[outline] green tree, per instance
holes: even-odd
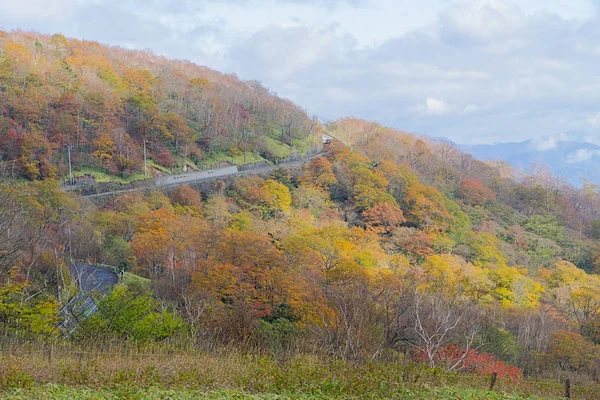
[[[29,283],[9,283],[0,285],[0,334],[4,337],[15,337],[30,340],[50,340],[57,337],[60,332],[58,328],[59,316],[59,311],[58,304],[53,298],[42,295],[33,296],[26,294]]]
[[[82,323],[77,329],[74,335],[77,340],[122,340],[136,342],[162,341],[183,331],[186,326],[182,319],[171,311],[161,310],[156,300],[152,298],[150,294],[138,295],[130,290],[124,285],[118,285],[105,297],[97,301],[98,311]]]

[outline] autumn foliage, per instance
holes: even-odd
[[[494,192],[485,186],[482,182],[475,178],[464,176],[462,180],[459,190],[459,194],[462,199],[471,204],[482,204],[486,202],[495,200],[496,197]]]
[[[97,314],[77,321],[70,339],[78,344],[111,341],[150,343],[196,349],[236,348],[248,353],[272,354],[282,359],[301,353],[353,362],[412,360],[404,354],[416,353],[425,366],[519,379],[524,375],[553,376],[564,371],[591,380],[600,372],[600,246],[597,240],[600,200],[597,187],[570,188],[543,172],[527,177],[515,177],[497,165],[482,163],[446,144],[349,117],[326,125],[328,133],[345,141],[333,140],[322,154],[290,167],[269,169],[230,179],[204,181],[197,185],[127,191],[100,199],[70,196],[52,178],[65,173],[65,147],[71,143],[74,167],[123,176],[141,171],[144,146],[150,168],[163,174],[184,166],[199,167],[203,161],[245,156],[270,162],[318,143],[319,124],[290,102],[276,97],[256,82],[247,82],[184,62],[166,61],[145,52],[132,52],[69,39],[16,32],[0,36],[0,168],[6,179],[0,187],[0,342],[55,341],[80,287],[69,265],[73,260],[115,268],[123,277],[117,288],[99,302]]]
[[[132,52],[100,45],[95,42],[68,39],[59,34],[50,36],[14,31],[0,37],[0,161],[10,163],[10,169],[0,164],[0,176],[12,179],[22,177],[34,180],[66,176],[68,168],[67,146],[71,146],[71,162],[74,169],[125,176],[144,171],[144,155],[160,167],[180,169],[187,164],[201,168],[204,162],[213,163],[217,160],[231,160],[245,151],[253,161],[264,159],[273,161],[318,145],[320,125],[299,107],[271,93],[257,82],[244,82],[232,75],[227,75],[183,61],[170,61],[143,51]],[[150,173],[154,173],[154,164],[150,164]]]
[[[513,379],[523,379],[523,374],[520,368],[507,364],[496,357],[496,356],[471,349],[465,349],[455,345],[443,347],[435,358],[442,365],[450,365],[459,363],[458,369],[470,373],[489,376],[493,373],[496,373],[498,377]],[[417,352],[417,359],[425,361],[422,353]]]
[[[382,204],[378,204],[362,213],[362,216],[367,226],[371,229],[379,233],[391,233],[396,228],[406,221],[402,211],[399,207],[388,203],[384,203]]]

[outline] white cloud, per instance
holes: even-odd
[[[516,34],[525,25],[526,17],[522,11],[517,6],[510,2],[502,0],[477,0],[460,3],[450,6],[440,14],[440,25],[443,39],[451,43],[477,43],[482,44],[497,39],[506,39]]]
[[[394,61],[382,65],[381,70],[399,78],[438,80],[462,80],[479,81],[489,79],[490,75],[483,71],[464,69],[441,68],[438,66],[426,63],[418,63],[398,62]]]
[[[591,114],[587,116],[586,121],[588,125],[595,128],[600,127],[600,113],[594,113],[596,114]]]
[[[449,108],[446,102],[445,101],[430,97],[426,99],[426,108],[429,113],[436,114],[444,114],[448,112]]]
[[[446,102],[442,100],[431,97],[427,97],[424,104],[413,105],[408,109],[421,115],[432,116],[439,115],[443,115],[449,112],[450,108]]]
[[[353,102],[358,100],[358,96],[353,92],[346,89],[335,87],[325,89],[325,95],[330,99],[334,101],[343,102]]]
[[[462,112],[463,115],[465,115],[477,113],[483,110],[487,109],[487,107],[481,106],[474,104],[469,104],[465,106]]]
[[[26,21],[30,23],[49,22],[53,22],[66,20],[71,16],[77,5],[77,0],[2,0],[0,3],[0,22],[7,21]]]
[[[588,161],[595,157],[600,157],[600,150],[581,149],[569,154],[567,157],[567,163],[579,163],[583,162]]]
[[[547,151],[555,149],[557,146],[557,139],[555,138],[541,138],[539,139],[535,139],[532,143],[537,151]]]
[[[275,81],[287,81],[295,75],[329,58],[332,54],[336,54],[336,48],[341,41],[330,27],[307,27],[296,25],[277,24],[268,26],[258,31],[247,39],[240,42],[228,52],[231,61],[237,65],[236,69],[246,77],[250,75],[248,71],[254,72],[258,75],[267,75]]]
[[[536,137],[531,141],[530,146],[532,146],[534,150],[542,152],[553,150],[557,148],[559,142],[566,141],[570,140],[570,137],[566,134],[562,133],[564,134],[560,134],[549,136]]]

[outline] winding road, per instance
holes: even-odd
[[[119,279],[117,274],[110,270],[82,262],[74,262],[69,265],[70,271],[74,278],[79,288],[79,293],[70,300],[61,310],[64,317],[62,325],[67,332],[71,333],[75,330],[79,323],[98,310],[95,299],[103,297],[109,293],[118,282]]]
[[[318,153],[298,160],[250,170],[240,171],[237,166],[232,166],[205,171],[193,172],[176,175],[172,175],[161,177],[148,181],[148,185],[129,189],[117,190],[79,196],[81,198],[92,198],[115,195],[145,190],[156,187],[163,187],[174,186],[219,178],[261,174],[262,173],[269,172],[281,167],[291,167],[301,165],[323,154],[324,149],[321,149]],[[324,145],[335,138],[323,133],[322,139]],[[77,187],[78,189],[85,185]]]
[[[118,282],[119,278],[116,273],[108,269],[81,262],[74,262],[70,264],[70,269],[79,287],[79,293],[64,306],[61,312],[64,316],[62,326],[67,332],[72,333],[79,323],[98,310],[94,297],[102,297],[109,293]],[[153,179],[148,186],[80,196],[84,198],[90,198],[115,195],[149,189],[155,187],[173,186],[218,178],[259,174],[272,171],[281,167],[291,167],[303,164],[323,154],[324,147],[318,153],[298,160],[245,171],[240,171],[237,166],[233,166],[205,171],[196,172],[167,176]],[[324,133],[323,138],[323,145],[335,139]],[[77,189],[84,185],[72,189]]]

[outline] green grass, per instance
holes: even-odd
[[[145,278],[139,276],[129,272],[125,272],[121,281],[124,284],[128,286],[132,286],[144,288],[146,290],[150,290],[152,286],[152,282],[151,279]]]
[[[275,150],[273,154],[277,154],[278,148],[282,153],[282,158],[288,156],[292,153],[292,149],[286,144],[281,143],[281,134],[280,127],[277,126],[272,128],[262,137],[265,138],[269,146],[275,146],[275,149],[271,148],[271,151]],[[300,154],[304,154],[312,148],[320,144],[321,139],[315,135],[309,135],[303,138],[298,137],[294,137],[293,142],[293,152],[299,152]]]
[[[3,399],[23,400],[34,399],[64,400],[71,399],[149,399],[208,399],[212,400],[231,399],[267,399],[288,400],[329,399],[358,399],[363,397],[338,395],[332,396],[316,392],[308,393],[266,393],[254,394],[236,390],[202,391],[187,389],[164,389],[153,387],[148,388],[127,386],[120,386],[104,389],[95,389],[58,385],[42,385],[29,388],[8,390],[1,394]],[[452,399],[471,400],[500,400],[539,399],[538,397],[528,396],[519,396],[482,390],[457,388],[453,387],[442,387],[413,390],[400,390],[391,394],[393,398],[410,400],[415,399],[440,400]]]
[[[535,381],[498,378],[494,392],[487,391],[490,377],[455,372],[449,373],[399,358],[396,362],[355,364],[311,355],[300,355],[284,359],[240,353],[223,349],[206,352],[182,344],[180,349],[168,343],[158,343],[143,347],[122,345],[112,348],[93,343],[82,348],[65,342],[63,347],[54,347],[51,354],[47,348],[0,354],[0,398],[30,399],[123,398],[142,399],[165,398],[197,398],[218,399],[222,398],[309,399],[466,399],[521,399],[558,398],[563,392],[563,386],[556,380]],[[573,399],[600,399],[600,388],[585,382],[573,382]]]
[[[290,155],[292,151],[289,145],[280,142],[279,140],[268,137],[265,137],[265,140],[268,146],[270,152],[277,158],[284,158]]]
[[[186,165],[190,168],[195,169],[198,167],[196,165],[191,159],[187,158],[180,158],[179,160],[179,164]],[[182,171],[180,172],[183,172],[183,167],[177,169]]]
[[[147,159],[147,167],[149,170],[154,169],[158,171],[162,172],[166,174],[171,174],[171,168],[163,166],[157,163],[151,159]]]
[[[243,151],[239,154],[233,156],[225,152],[213,152],[211,155],[201,161],[200,164],[208,166],[226,162],[228,163],[232,163],[237,166],[240,166],[246,164],[251,164],[261,162],[266,160],[257,154],[250,152],[246,152],[246,160],[244,163],[244,156]]]
[[[309,150],[314,147],[320,144],[320,139],[312,135],[311,135],[306,138],[300,139],[294,139],[294,150],[298,151],[302,154],[304,154]]]
[[[122,184],[126,184],[144,180],[149,179],[142,173],[136,173],[131,175],[127,177],[123,177],[115,175],[110,174],[107,172],[99,169],[93,168],[80,168],[73,171],[73,176],[82,176],[88,174],[94,178],[97,183],[109,183],[113,182]]]
[[[4,178],[1,183],[4,185],[9,186],[16,186],[29,185],[33,182],[32,181],[25,178],[20,177],[18,178]]]
[[[88,174],[94,177],[95,181],[99,183],[115,183],[126,184],[149,179],[152,174],[151,171],[156,170],[166,174],[171,174],[171,169],[160,165],[150,159],[147,162],[148,171],[150,176],[146,176],[143,172],[138,172],[126,177],[111,174],[103,169],[89,167],[79,168],[73,171],[73,176],[82,176]]]

